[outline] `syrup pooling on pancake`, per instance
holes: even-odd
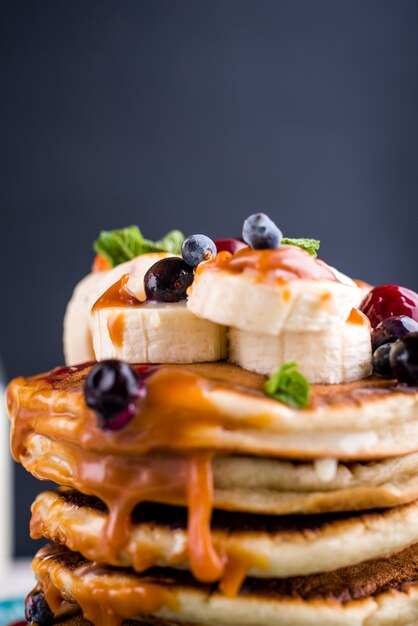
[[[123,579],[121,585],[116,584],[107,567],[99,564],[86,562],[75,553],[69,554],[62,548],[58,546],[47,546],[38,553],[36,564],[36,577],[41,581],[47,602],[51,609],[55,612],[59,609],[63,601],[76,601],[83,611],[84,617],[96,625],[121,626],[123,619],[138,615],[157,613],[162,607],[166,607],[175,612],[179,606],[176,597],[166,588],[150,581],[138,579],[129,585],[125,585]],[[66,566],[70,568],[73,580],[70,594],[66,594],[64,589],[57,584]]]
[[[224,270],[238,274],[245,272],[249,272],[256,276],[259,281],[284,283],[298,279],[311,280],[326,280],[340,282],[336,275],[327,264],[297,247],[289,245],[281,245],[278,249],[256,250],[249,248],[244,248],[233,255],[224,252],[220,253],[213,259],[199,266],[196,273],[209,271]]]
[[[261,624],[284,626],[291,624],[373,624],[414,623],[416,616],[416,598],[418,586],[418,546],[414,545],[398,553],[382,559],[376,559],[328,573],[321,573],[308,576],[266,580],[248,578],[238,597],[232,600],[207,585],[196,583],[188,572],[156,568],[142,575],[134,574],[129,570],[115,570],[103,565],[91,564],[75,553],[71,553],[56,546],[48,546],[40,551],[34,561],[34,571],[41,586],[47,585],[53,599],[60,596],[69,601],[79,603],[86,617],[93,618],[96,625],[120,626],[123,619],[154,615],[189,623],[218,625],[225,623],[234,626]],[[387,604],[396,605],[405,621],[388,621]]]
[[[96,416],[86,407],[83,396],[83,383],[90,365],[54,370],[46,375],[15,379],[8,387],[9,411],[12,417],[12,447],[16,460],[25,452],[25,438],[32,432],[76,444],[85,449],[109,453],[141,455],[156,450],[220,450],[298,459],[312,459],[334,457],[349,459],[385,458],[416,451],[418,447],[413,435],[418,415],[418,390],[394,386],[394,381],[372,378],[348,384],[312,386],[310,406],[305,410],[294,409],[266,396],[262,391],[265,378],[225,363],[161,366],[147,380],[147,398],[128,427],[110,436],[98,427]],[[399,434],[399,440],[394,440],[393,434]],[[402,428],[409,434],[402,434]]]
[[[148,447],[164,449],[169,441],[181,448],[182,429],[193,431],[206,413],[210,417],[210,403],[205,400],[194,375],[189,372],[183,377],[175,370],[157,371],[147,378],[148,393],[132,423],[118,432],[107,432],[98,427],[97,416],[85,406],[80,389],[82,381],[80,368],[65,369],[45,377],[37,377],[41,387],[39,412],[24,411],[10,388],[8,394],[10,411],[13,416],[12,448],[16,459],[21,459],[25,454],[25,443],[41,422],[47,410],[58,419],[60,415],[61,390],[67,395],[71,386],[68,376],[79,393],[77,401],[79,414],[75,413],[69,418],[78,423],[64,446],[66,461],[73,470],[72,478],[57,468],[56,460],[45,458],[27,467],[35,476],[73,487],[84,493],[100,498],[109,508],[109,517],[100,549],[113,562],[115,552],[122,549],[129,541],[131,514],[136,505],[144,500],[171,504],[188,503],[189,517],[189,534],[188,549],[192,570],[199,580],[212,582],[221,578],[228,558],[224,555],[218,555],[212,544],[210,526],[213,501],[213,484],[210,453],[204,452],[148,456]],[[136,435],[143,457],[123,456],[123,442]],[[172,409],[177,395],[188,402],[183,420],[178,412],[173,418]],[[160,407],[164,393],[170,410],[166,415]],[[100,439],[105,450],[112,449],[113,454],[103,454],[100,449]],[[162,388],[158,383],[154,389],[152,383],[162,376]],[[199,420],[195,420],[195,411],[200,405]],[[55,398],[57,402],[48,407],[51,398]],[[88,449],[93,442],[94,451]],[[151,565],[147,557],[145,566]]]

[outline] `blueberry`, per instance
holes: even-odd
[[[377,348],[373,354],[373,368],[375,372],[383,377],[388,378],[393,378],[393,373],[390,361],[390,354],[392,349],[393,343],[386,343]]]
[[[118,430],[124,427],[134,416],[138,402],[144,399],[146,394],[146,387],[139,372],[135,372],[128,363],[116,360],[107,360],[98,363],[93,367],[87,376],[84,388],[84,395],[87,406],[94,410],[99,419],[99,423],[103,429]]]
[[[244,222],[242,235],[245,242],[251,247],[255,249],[270,249],[278,247],[283,237],[282,233],[276,225],[268,216],[263,213],[250,215]]]
[[[47,603],[43,591],[35,590],[28,594],[25,600],[25,617],[28,624],[40,626],[50,626],[53,622],[54,616],[48,604]]]
[[[186,238],[182,245],[182,256],[185,262],[192,267],[197,267],[201,262],[209,260],[217,255],[217,249],[215,244],[209,237],[199,234],[193,235]]]
[[[380,346],[386,343],[393,343],[398,339],[402,338],[410,333],[418,332],[418,323],[410,317],[403,315],[388,318],[380,322],[373,331],[372,336],[373,350],[376,350]]]
[[[193,268],[180,258],[174,257],[169,257],[156,262],[146,273],[144,279],[144,286],[147,299],[160,302],[176,302],[187,298],[187,288],[192,284],[194,276]]]
[[[396,341],[393,345],[390,357],[390,362],[395,375],[399,382],[414,386],[418,386],[418,333],[412,333]]]

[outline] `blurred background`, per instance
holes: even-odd
[[[47,0],[2,0],[0,7],[0,161],[0,255],[2,286],[0,317],[0,352],[7,377],[37,373],[62,363],[62,317],[75,283],[90,270],[93,254],[91,246],[99,231],[137,223],[147,237],[158,238],[172,228],[216,236],[239,235],[244,217],[255,211],[269,212],[287,236],[320,238],[322,258],[349,274],[375,284],[392,281],[418,290],[418,1],[412,0]],[[40,484],[15,468],[15,553],[22,556],[35,550],[28,536],[29,506]]]

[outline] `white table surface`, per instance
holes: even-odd
[[[9,598],[13,598],[26,595],[34,586],[34,576],[31,569],[31,559],[19,559],[12,563],[11,565],[0,572],[0,601]]]

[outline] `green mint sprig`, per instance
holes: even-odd
[[[303,249],[313,256],[317,257],[317,252],[320,246],[320,241],[315,239],[309,238],[283,238],[281,241],[282,244],[285,244],[297,246]]]
[[[265,383],[264,387],[265,393],[275,399],[297,408],[305,408],[309,405],[310,391],[310,385],[306,379],[297,369],[297,363],[293,362],[289,362],[284,364],[271,374]]]
[[[142,254],[156,252],[166,252],[174,255],[181,254],[181,246],[185,238],[182,232],[178,230],[173,230],[168,233],[160,240],[154,242],[145,238],[137,226],[130,226],[122,229],[109,231],[102,231],[93,245],[94,250],[101,255],[114,267],[122,263]]]

